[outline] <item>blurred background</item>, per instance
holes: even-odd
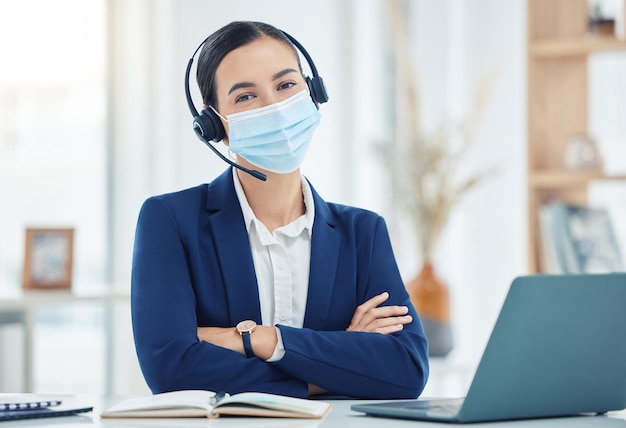
[[[417,0],[405,2],[388,0],[263,0],[132,0],[0,0],[0,310],[15,310],[22,321],[0,325],[0,392],[27,390],[45,393],[139,393],[147,391],[134,354],[128,298],[134,231],[139,209],[146,197],[209,182],[227,167],[194,136],[183,90],[185,68],[193,51],[206,36],[232,20],[256,20],[271,23],[296,37],[307,48],[325,82],[331,101],[321,106],[322,121],[302,170],[325,200],[373,209],[386,218],[400,270],[407,282],[420,271],[424,258],[410,222],[398,207],[393,172],[381,159],[381,151],[393,151],[399,134],[396,118],[408,112],[401,101],[409,80],[418,98],[415,120],[424,136],[473,118],[473,142],[459,165],[460,176],[492,171],[455,203],[431,257],[438,275],[449,287],[453,350],[446,356],[435,360],[427,394],[464,394],[512,279],[529,272],[527,84],[528,26],[526,0]],[[613,174],[626,174],[626,123],[622,118],[626,107],[626,50],[589,55],[588,131],[600,140],[606,164]],[[72,292],[69,298],[31,298],[21,291],[25,247],[24,232],[27,227],[74,227]],[[590,201],[610,208],[618,241],[626,250],[626,194],[622,180],[593,183]],[[197,108],[202,105],[194,80],[191,84]],[[406,164],[398,163],[395,171],[402,176]],[[400,79],[402,64],[411,70]],[[482,99],[476,116],[476,99]],[[400,21],[393,11],[402,10]]]

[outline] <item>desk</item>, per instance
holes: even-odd
[[[200,427],[263,428],[376,428],[429,427],[446,428],[454,425],[443,423],[433,423],[405,420],[368,417],[360,413],[351,411],[350,406],[358,401],[351,400],[328,400],[334,406],[324,420],[224,417],[216,419],[100,419],[98,415],[106,408],[128,397],[107,398],[92,396],[61,396],[65,403],[70,404],[94,406],[94,412],[78,416],[5,422],[0,423],[1,428],[19,427],[37,428],[54,427],[91,428],[95,427],[118,428],[169,427],[173,428]],[[555,428],[566,427],[580,428],[597,427],[626,428],[626,411],[611,413],[607,416],[587,416],[517,421],[462,425],[473,428],[487,427],[538,428]]]
[[[25,391],[32,392],[34,383],[33,376],[34,369],[33,364],[33,332],[36,316],[36,312],[39,308],[71,303],[90,302],[104,303],[109,309],[112,303],[119,302],[129,302],[129,294],[114,294],[102,292],[77,294],[66,290],[38,290],[26,291],[18,290],[11,293],[4,292],[0,294],[0,325],[20,324],[23,332],[23,352],[24,364],[23,383]],[[107,366],[107,370],[111,371],[113,342],[112,333],[112,317],[107,310],[106,322],[107,332],[107,354],[105,358]],[[111,392],[111,386],[107,384],[106,391]]]
[[[0,305],[0,328],[9,325],[21,325],[23,338],[22,343],[22,350],[24,363],[22,376],[24,385],[29,387],[32,383],[31,368],[32,364],[32,338],[28,331],[27,325],[29,324],[27,313],[23,308],[12,308],[10,307],[4,308]],[[0,354],[0,363],[2,363],[2,357]]]

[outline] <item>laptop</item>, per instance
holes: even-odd
[[[537,275],[518,277],[512,282],[465,399],[422,399],[355,404],[350,407],[367,415],[433,421],[464,423],[593,414],[600,414],[626,408],[626,273],[609,274],[555,275]]]

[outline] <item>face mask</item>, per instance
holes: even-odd
[[[263,107],[229,115],[223,119],[229,123],[229,148],[231,152],[238,154],[257,167],[276,173],[288,173],[297,169],[301,164],[310,144],[313,132],[320,122],[320,115],[315,105],[306,91],[302,91],[283,101]]]

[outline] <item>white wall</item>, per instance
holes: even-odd
[[[415,1],[412,13],[416,66],[422,98],[421,103],[424,127],[428,128],[469,117],[477,88],[486,77],[491,76],[493,88],[466,168],[471,171],[482,171],[496,167],[496,173],[464,196],[453,212],[435,256],[436,269],[450,287],[455,347],[447,361],[471,370],[478,361],[511,280],[516,276],[527,273],[526,244],[526,181],[525,48],[525,2],[521,0],[477,0],[470,2],[459,0],[437,2]],[[459,385],[458,393],[463,394],[465,385]],[[411,264],[402,257],[404,266]]]
[[[626,52],[607,52],[595,54],[591,57],[589,69],[589,132],[597,141],[603,157],[605,172],[610,175],[617,175],[626,176],[626,123],[623,119],[626,108],[626,82],[623,78],[626,74]],[[626,182],[621,181],[599,181],[591,184],[589,196],[590,203],[596,206],[606,208],[609,212],[620,247],[623,264],[626,268],[626,223],[622,219],[626,219]]]

